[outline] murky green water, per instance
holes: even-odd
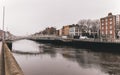
[[[54,46],[49,44],[41,44],[33,41],[27,40],[21,40],[13,43],[13,53],[17,61],[21,67],[25,75],[120,75],[120,55],[118,54],[107,53],[97,52],[93,52],[88,50],[82,49],[78,49],[67,47]]]

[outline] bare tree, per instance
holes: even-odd
[[[92,20],[90,19],[89,18],[86,22],[87,28],[87,32],[89,32],[90,28],[92,25]]]
[[[100,22],[99,20],[93,20],[92,25],[92,30],[95,32],[99,30]]]
[[[83,20],[81,20],[77,23],[80,25],[84,25],[82,26],[86,25],[86,20],[84,18]]]
[[[92,25],[92,29],[91,27],[94,37],[94,38],[99,35],[99,31],[100,21],[98,20],[93,20]]]
[[[78,24],[80,28],[79,28],[82,33],[89,33],[89,31],[94,32],[92,33],[97,33],[99,31],[100,21],[98,19],[94,20],[88,19],[85,20],[84,18],[82,21],[81,19],[78,23]]]
[[[79,30],[82,34],[86,32],[87,28],[86,24],[87,20],[83,19],[84,20],[80,20],[78,23],[79,27]]]

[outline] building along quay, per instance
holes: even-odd
[[[66,25],[61,28],[62,29],[57,30],[53,27],[49,27],[42,31],[36,33],[32,35],[28,39],[40,42],[46,43],[50,43],[56,45],[69,46],[79,48],[96,50],[98,49],[102,49],[99,51],[106,51],[110,52],[108,51],[118,52],[120,49],[120,19],[120,15],[113,15],[112,13],[108,13],[108,15],[104,17],[102,17],[98,20],[80,20],[80,22],[76,24]],[[89,38],[87,39],[82,39],[82,36],[87,37]],[[119,50],[114,50],[115,48],[119,49]],[[64,36],[64,38],[60,38],[63,36]],[[81,39],[80,39],[77,37],[81,37]],[[52,35],[56,35],[57,36],[52,36]],[[59,35],[60,37],[58,37]],[[104,50],[105,49],[107,50]]]
[[[64,39],[64,38],[57,37],[53,36],[55,37],[44,36],[40,37],[33,37],[28,39],[43,43],[48,43],[56,45],[67,46],[78,48],[87,49],[91,49],[97,51],[99,51],[100,48],[100,51],[115,52],[120,52],[120,43],[117,39],[117,41],[102,41],[99,39],[69,39],[71,38],[67,39],[69,38]],[[115,50],[116,49],[118,50]]]

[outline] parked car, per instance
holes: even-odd
[[[79,39],[90,39],[86,36],[80,36]]]
[[[62,36],[62,39],[67,39],[67,36]]]

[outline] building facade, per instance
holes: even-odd
[[[71,37],[83,35],[81,33],[80,26],[78,25],[71,25],[69,30],[69,34]]]
[[[59,36],[62,36],[62,29],[59,29]]]
[[[62,35],[65,36],[69,36],[69,33],[70,25],[65,25],[67,26],[63,26],[62,31]]]
[[[100,37],[104,40],[108,40],[113,41],[118,38],[118,33],[120,29],[120,15],[112,15],[112,13],[109,13],[108,16],[105,17],[100,19],[100,24],[101,22],[100,29]]]
[[[46,28],[46,29],[42,31],[42,34],[47,35],[56,35],[56,28],[52,27],[50,27]]]

